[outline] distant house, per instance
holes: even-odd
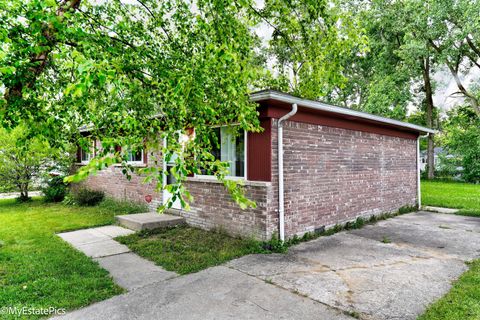
[[[229,131],[222,128],[216,129],[221,149],[213,152],[220,160],[230,162],[230,177],[244,181],[247,196],[257,202],[257,208],[242,210],[233,202],[223,186],[212,176],[200,175],[189,178],[185,185],[194,198],[190,211],[185,211],[176,203],[174,213],[185,217],[189,224],[207,229],[220,228],[232,234],[267,239],[276,234],[286,238],[317,230],[354,219],[389,212],[393,212],[404,206],[414,206],[419,204],[419,165],[418,139],[420,135],[432,133],[431,129],[370,114],[304,99],[280,92],[268,90],[252,94],[251,99],[258,103],[260,123],[264,130],[260,133],[246,132],[235,139],[228,139]],[[152,210],[170,198],[168,192],[156,193],[154,184],[141,184],[141,177],[134,177],[129,181],[121,173],[122,168],[113,166],[87,179],[83,184],[96,189],[101,189],[111,196],[142,202],[146,195],[151,195],[153,200],[150,204]],[[131,163],[138,166],[149,166],[148,151],[131,155]],[[78,156],[78,164],[87,163],[93,156],[87,152],[80,150]],[[163,163],[164,168],[168,169],[169,163]],[[168,176],[163,183],[169,183]]]
[[[435,147],[434,150],[434,164],[435,170],[441,170],[443,165],[446,164],[441,161],[443,161],[453,159],[455,158],[455,155],[449,153],[442,147]],[[427,150],[422,150],[420,153],[420,169],[422,172],[426,170],[427,166]],[[463,171],[463,167],[459,166],[458,166],[456,167],[455,168],[456,172],[460,172]]]

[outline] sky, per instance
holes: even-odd
[[[436,87],[434,98],[434,105],[443,111],[447,111],[456,105],[463,102],[463,98],[459,95],[452,95],[453,93],[458,92],[457,86],[454,80],[449,71],[445,68],[436,72],[433,77]],[[480,82],[480,70],[474,68],[466,77],[462,78],[463,83],[467,87],[473,82]]]

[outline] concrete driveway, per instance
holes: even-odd
[[[418,212],[383,221],[357,230],[339,233],[329,237],[324,237],[291,248],[287,254],[259,255],[246,256],[219,267],[211,268],[198,273],[172,279],[146,286],[66,315],[67,319],[247,319],[353,319],[350,315],[364,319],[415,319],[426,307],[448,291],[452,281],[467,269],[464,262],[478,257],[480,252],[480,219],[451,215]]]

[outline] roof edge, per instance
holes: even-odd
[[[273,90],[264,90],[250,94],[250,99],[255,102],[272,99],[287,103],[294,104],[312,109],[350,116],[387,124],[394,126],[408,129],[422,133],[436,133],[436,130],[401,121],[383,117],[351,109],[336,106],[313,100],[305,99],[293,96],[289,94]]]

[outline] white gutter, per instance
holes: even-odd
[[[283,116],[278,120],[278,171],[279,179],[278,183],[279,217],[279,232],[280,240],[283,242],[285,239],[284,211],[284,188],[283,165],[283,122],[291,117],[296,114],[298,109],[297,104],[293,104],[290,112]]]
[[[299,98],[291,95],[271,90],[261,91],[250,95],[250,99],[256,102],[264,100],[272,99],[291,104],[295,104],[312,109],[355,117],[378,122],[409,129],[423,133],[436,133],[436,131],[432,129],[400,121],[379,116],[346,108],[344,108],[327,104],[317,101]]]
[[[426,137],[427,137],[432,133],[428,133],[428,134],[421,136],[420,134],[417,139],[417,186],[418,210],[422,209],[421,208],[421,172],[420,168],[421,164],[420,149],[420,139]]]
[[[421,206],[421,199],[420,176],[421,172],[420,167],[420,136],[421,138],[420,134],[417,139],[417,196],[418,210],[420,210]]]

